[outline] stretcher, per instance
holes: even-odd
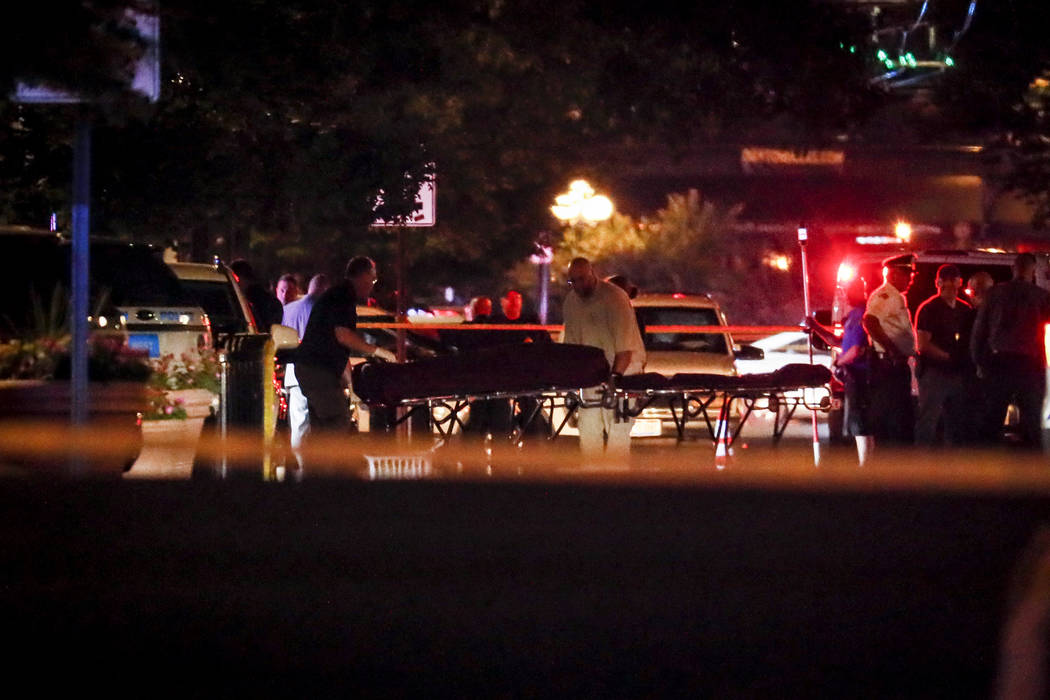
[[[353,391],[369,406],[407,409],[393,424],[400,423],[425,410],[444,439],[465,426],[462,415],[473,401],[505,400],[511,402],[518,417],[508,437],[517,442],[542,413],[552,418],[547,432],[550,439],[556,438],[579,408],[605,407],[615,410],[620,418],[636,417],[649,406],[662,402],[669,406],[680,439],[689,421],[702,419],[713,441],[731,445],[759,404],[774,413],[773,438],[778,441],[798,407],[826,411],[830,397],[827,387],[831,372],[819,365],[791,364],[771,373],[736,376],[705,374],[677,374],[670,377],[653,373],[634,374],[611,383],[609,364],[599,348],[564,344],[526,344],[485,349],[453,356],[429,358],[404,364],[368,362],[355,367],[352,373]],[[816,390],[822,399],[807,399],[805,389]],[[717,410],[718,420],[712,421],[710,411]],[[730,418],[735,418],[736,428],[730,431]],[[560,412],[560,421],[552,420]]]

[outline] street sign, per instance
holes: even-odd
[[[378,227],[433,227],[436,223],[436,185],[434,179],[430,177],[422,182],[415,198],[416,206],[414,212],[402,220],[390,220],[376,219],[371,226]],[[378,199],[377,206],[382,203],[382,194]]]

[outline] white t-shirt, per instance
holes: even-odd
[[[916,337],[904,295],[890,283],[886,282],[871,293],[865,311],[865,315],[872,315],[878,319],[882,328],[904,355],[911,356],[916,355]],[[872,342],[877,351],[885,352],[885,348],[872,337]]]
[[[645,349],[633,308],[626,293],[616,285],[601,280],[590,297],[584,299],[574,291],[568,293],[563,306],[564,328],[560,342],[593,346],[602,349],[611,367],[618,352],[632,351],[631,361],[624,374],[640,373],[644,367],[646,358]]]

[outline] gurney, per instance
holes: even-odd
[[[669,407],[678,435],[682,439],[688,421],[702,419],[712,440],[731,446],[748,420],[762,402],[773,415],[773,442],[780,439],[798,408],[804,407],[812,411],[826,411],[830,409],[830,371],[823,365],[787,364],[771,373],[734,376],[694,373],[681,373],[668,377],[651,372],[623,377],[614,388],[611,400],[616,402],[617,411],[622,415],[636,417],[651,405],[663,401]],[[711,411],[717,407],[717,418],[712,422]],[[735,429],[730,430],[731,420],[737,418]],[[808,400],[806,389],[812,390]],[[610,402],[608,389],[606,403]]]
[[[464,429],[463,413],[472,401],[505,399],[529,407],[516,432],[524,432],[536,418],[542,405],[559,400],[574,406],[582,401],[583,389],[602,385],[609,378],[610,368],[601,349],[578,345],[545,343],[499,346],[451,356],[430,358],[403,364],[369,362],[356,366],[352,373],[352,389],[361,400],[371,406],[409,409],[392,423],[396,425],[423,411],[427,411],[440,435],[448,439],[457,428]]]
[[[634,417],[656,402],[667,402],[680,439],[689,421],[702,419],[713,442],[731,444],[761,401],[774,414],[773,437],[778,441],[797,408],[804,405],[811,410],[828,410],[830,395],[827,389],[830,373],[823,365],[791,364],[771,373],[737,376],[706,374],[678,374],[668,377],[653,372],[623,377],[616,383],[609,383],[610,367],[600,349],[586,346],[563,344],[523,344],[490,348],[453,356],[429,358],[404,364],[366,362],[353,368],[352,389],[369,406],[406,409],[393,425],[425,411],[440,435],[446,439],[465,427],[462,416],[472,401],[501,400],[516,402],[519,418],[508,437],[517,442],[542,412],[553,418],[557,406],[565,410],[557,425],[551,420],[548,438],[555,439],[579,408],[611,407],[621,418]],[[804,389],[816,390],[822,399],[806,401]],[[709,412],[717,408],[718,419],[712,422]],[[730,418],[736,418],[736,429],[730,430]]]

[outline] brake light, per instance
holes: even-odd
[[[686,294],[682,293],[674,293],[670,296],[675,299],[682,299],[686,298]]]
[[[1046,324],[1044,327],[1044,346],[1045,352],[1047,357],[1050,358],[1050,324]],[[1050,366],[1050,359],[1048,359],[1048,366]]]
[[[837,281],[839,285],[843,286],[857,277],[857,268],[849,263],[841,263],[837,272]]]

